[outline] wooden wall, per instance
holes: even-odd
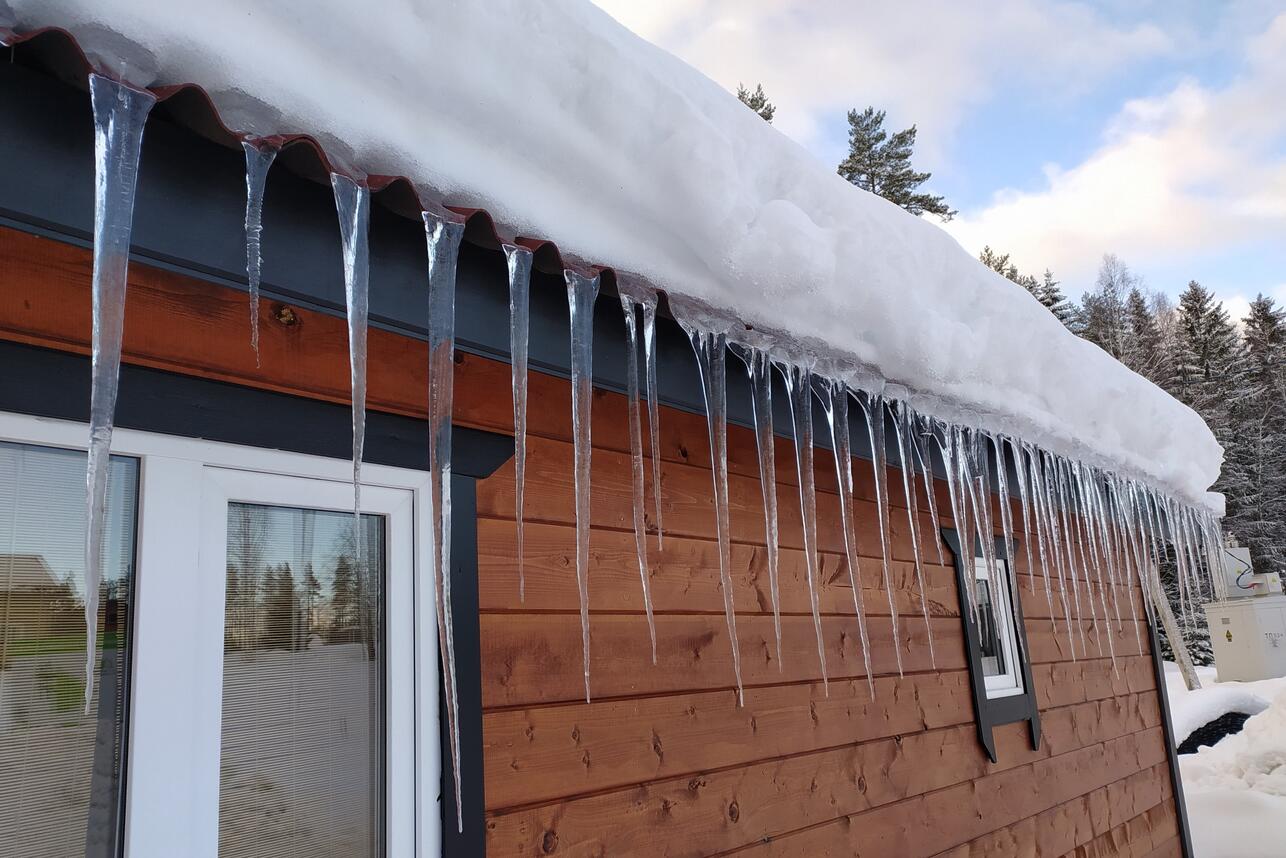
[[[923,623],[899,472],[891,471],[894,599],[901,617],[896,641],[881,578],[870,463],[855,459],[861,574],[870,623],[876,696],[868,695],[839,527],[832,458],[818,450],[818,504],[829,695],[823,690],[808,605],[792,444],[777,440],[784,658],[775,660],[757,461],[751,432],[729,430],[732,568],[745,690],[745,707],[737,707],[720,592],[705,418],[667,409],[661,415],[665,551],[648,538],[659,660],[652,666],[634,551],[625,402],[620,395],[595,391],[591,560],[592,704],[584,703],[574,557],[569,388],[565,381],[533,373],[527,489],[526,601],[517,596],[513,462],[479,485],[479,573],[488,855],[572,855],[1031,856],[1179,855],[1178,831],[1151,658],[1138,592],[1120,590],[1121,610],[1132,600],[1140,622],[1083,623],[1089,651],[1073,660],[1062,619],[1054,632],[1041,578],[1030,575],[1019,552],[1020,585],[1043,729],[1041,749],[1032,751],[1024,723],[997,728],[998,765],[989,763],[976,739],[953,572],[939,563],[927,510],[920,513],[931,620]],[[285,325],[274,302],[264,301],[263,370],[257,370],[247,344],[244,294],[135,264],[132,269],[125,347],[129,362],[341,402],[348,401],[343,320],[296,309]],[[0,337],[83,353],[87,350],[89,253],[0,228]],[[372,330],[369,407],[401,414],[423,414],[424,344]],[[457,360],[456,423],[511,432],[507,364],[461,354]],[[944,525],[951,522],[943,486],[936,497]],[[904,675],[896,673],[893,646],[902,649]]]

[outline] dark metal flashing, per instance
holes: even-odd
[[[1186,858],[1193,858],[1190,827],[1178,758],[1178,753],[1174,736],[1163,662],[1160,655],[1160,646],[1157,628],[1154,622],[1148,622],[1149,638],[1157,693],[1162,715],[1161,719],[1178,825],[1182,854]]]
[[[1028,721],[1033,749],[1039,749],[1041,737],[1039,709],[1030,667],[1029,651],[1021,602],[1017,593],[1011,590],[1009,597],[1013,612],[1024,684],[1023,694],[991,699],[987,697],[981,658],[980,636],[969,605],[966,588],[972,585],[972,570],[966,567],[958,534],[953,528],[942,528],[941,535],[952,552],[968,664],[973,704],[979,740],[992,763],[998,763],[993,732],[995,726],[1022,721]],[[997,557],[1006,556],[1006,545],[1003,538],[995,538]],[[982,558],[981,548],[977,543],[975,559]]]

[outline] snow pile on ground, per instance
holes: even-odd
[[[1204,688],[1187,692],[1175,665],[1166,664],[1166,681],[1177,742],[1185,737],[1183,724],[1192,723],[1192,729],[1230,711],[1259,712],[1247,720],[1242,731],[1198,752],[1179,757],[1195,858],[1279,858],[1286,853],[1286,754],[1286,678],[1247,683],[1216,683],[1214,667],[1197,668]],[[1259,710],[1248,709],[1248,705],[1259,705]]]
[[[1216,683],[1214,668],[1197,668],[1204,687],[1190,692],[1186,689],[1176,664],[1166,663],[1166,677],[1175,745],[1181,744],[1192,732],[1226,714],[1235,712],[1256,715],[1269,707],[1268,699],[1246,687],[1243,683]],[[1286,690],[1286,681],[1271,680],[1264,684],[1282,682],[1282,688]]]
[[[212,95],[228,125],[259,135],[302,131],[320,139],[331,156],[369,174],[402,174],[453,204],[483,206],[517,233],[552,239],[566,252],[643,277],[662,289],[706,302],[759,329],[779,332],[785,350],[824,356],[849,372],[875,371],[923,412],[1016,435],[1083,461],[1143,477],[1198,503],[1217,475],[1223,451],[1196,414],[1092,345],[1072,335],[1027,292],[981,265],[941,229],[848,184],[697,71],[632,34],[586,0],[388,1],[366,7],[342,0],[280,5],[249,0],[10,0],[19,33],[41,26],[63,26],[103,62],[116,64],[133,84],[199,83]]]

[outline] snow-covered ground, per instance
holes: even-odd
[[[1188,732],[1224,714],[1235,711],[1254,713],[1242,731],[1196,753],[1179,757],[1194,849],[1197,858],[1280,858],[1286,854],[1286,678],[1259,681],[1217,683],[1214,667],[1197,668],[1204,687],[1191,692],[1186,689],[1175,665],[1166,663],[1166,678],[1176,739],[1181,742]]]

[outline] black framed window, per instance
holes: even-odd
[[[953,555],[975,714],[980,741],[992,762],[998,762],[992,730],[998,725],[1022,721],[1029,721],[1033,749],[1038,748],[1040,740],[1039,711],[1032,679],[1022,609],[1014,577],[1005,559],[1008,555],[1004,539],[995,539],[995,565],[985,562],[981,541],[974,541],[975,557],[965,557],[959,536],[953,529],[943,528],[942,535]]]

